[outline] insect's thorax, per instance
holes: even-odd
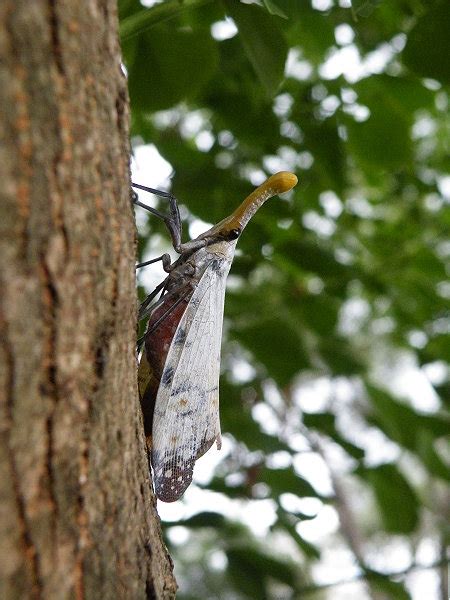
[[[237,240],[232,241],[219,241],[215,242],[186,255],[181,255],[169,275],[167,288],[173,288],[181,284],[189,281],[196,282],[200,280],[206,269],[211,268],[218,271],[226,277],[230,269],[234,257]]]

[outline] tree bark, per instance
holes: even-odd
[[[174,598],[175,586],[170,559],[163,543],[150,480],[137,392],[135,351],[136,303],[134,268],[135,254],[135,225],[130,197],[127,86],[121,68],[115,0],[4,0],[0,5],[0,130],[2,141],[0,152],[0,333],[0,570],[2,599],[44,598],[51,599]]]

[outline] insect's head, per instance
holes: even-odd
[[[288,191],[296,185],[298,180],[296,176],[289,172],[284,171],[273,175],[251,193],[231,215],[224,219],[209,231],[206,233],[210,236],[216,234],[225,240],[230,241],[236,240],[239,236],[248,222],[262,204],[268,199],[274,196]]]

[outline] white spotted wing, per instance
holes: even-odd
[[[226,281],[232,258],[219,257],[212,260],[202,276],[180,321],[170,347],[156,398],[152,437],[152,462],[156,495],[160,500],[171,502],[180,498],[192,480],[194,464],[216,441],[219,449],[221,444],[219,413],[219,395],[220,355],[225,289]]]

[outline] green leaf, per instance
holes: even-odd
[[[433,434],[430,430],[424,429],[419,429],[416,442],[416,451],[423,463],[433,475],[445,480],[450,481],[450,468],[441,458],[434,448],[434,444],[436,440],[435,434]],[[449,432],[450,430],[450,422],[449,424]]]
[[[305,326],[312,329],[318,334],[322,336],[327,336],[333,334],[338,318],[338,310],[339,304],[335,299],[325,294],[310,294],[303,292],[297,297],[287,298],[290,307],[297,318],[301,319]]]
[[[322,121],[314,120],[309,117],[302,117],[300,108],[300,117],[298,122],[304,134],[305,140],[305,148],[311,152],[315,160],[314,169],[320,174],[322,185],[326,188],[335,190],[338,195],[342,194],[346,180],[345,145],[338,133],[338,124],[336,119],[332,118]]]
[[[290,451],[289,446],[281,441],[278,437],[270,435],[262,431],[259,425],[243,407],[234,405],[230,405],[230,409],[226,413],[222,408],[221,411],[223,430],[234,436],[236,440],[244,444],[251,451],[262,451],[267,454],[278,451]],[[229,396],[221,389],[221,396],[226,399],[226,403],[229,404]]]
[[[318,348],[321,356],[331,370],[334,375],[354,375],[364,371],[364,365],[356,352],[349,343],[347,339],[341,336],[331,334],[326,337],[319,338]]]
[[[187,519],[180,520],[173,523],[167,522],[165,523],[166,527],[183,525],[192,529],[208,527],[213,527],[217,529],[220,529],[224,527],[226,523],[226,519],[224,515],[219,513],[213,512],[203,511],[205,512],[198,513]]]
[[[288,17],[277,5],[274,0],[263,0],[263,3],[266,8],[270,14],[274,15],[279,16],[285,19],[288,19]]]
[[[220,381],[221,413],[221,418],[222,430],[234,436],[237,441],[244,443],[250,451],[262,451],[267,454],[279,451],[284,451],[291,452],[290,447],[276,436],[270,435],[262,431],[259,425],[251,416],[250,407],[243,401],[243,393],[247,392],[251,392],[252,388],[248,385],[244,386],[231,385],[224,376]]]
[[[404,64],[421,76],[436,79],[445,83],[450,83],[450,71],[448,61],[450,54],[450,13],[448,2],[444,0],[433,7],[419,20],[408,36],[408,40],[402,56]]]
[[[435,94],[424,86],[422,82],[411,76],[392,76],[385,74],[380,74],[366,78],[355,84],[354,89],[358,96],[358,101],[364,104],[370,105],[373,101],[373,99],[382,95],[387,99],[388,98],[393,110],[402,115],[409,123],[413,123],[415,112],[427,108],[432,108],[434,102]]]
[[[243,4],[234,0],[226,0],[225,3],[228,13],[233,19],[237,25],[244,50],[268,96],[272,97],[277,91],[284,76],[284,69],[288,48],[284,37],[275,20],[257,6]]]
[[[306,497],[315,497],[322,498],[322,496],[314,489],[310,483],[298,475],[293,468],[275,469],[264,468],[260,476],[260,480],[267,484],[272,489],[272,494],[277,496],[287,492],[294,494],[301,498]]]
[[[386,392],[373,386],[367,386],[374,410],[374,421],[390,438],[416,454],[433,474],[446,480],[450,480],[450,471],[436,452],[433,445],[437,438],[448,435],[450,428],[450,421],[446,415],[419,414],[407,405],[396,401]]]
[[[397,97],[391,95],[385,78],[375,79],[369,78],[362,81],[357,87],[361,102],[367,106],[370,112],[368,119],[362,122],[357,122],[352,119],[347,119],[348,147],[355,159],[366,170],[373,170],[374,165],[384,169],[396,169],[409,168],[412,161],[412,147],[410,135],[411,114],[406,111],[404,105],[398,101]]]
[[[124,20],[131,15],[138,12],[142,12],[143,8],[141,3],[137,0],[119,0],[118,2],[119,20],[121,24]]]
[[[370,589],[376,591],[381,592],[382,597],[388,598],[392,600],[411,600],[411,596],[406,590],[404,586],[401,582],[394,581],[384,574],[369,570],[365,570],[365,574],[367,579],[370,584]]]
[[[125,45],[125,56],[128,57],[127,65],[129,72],[129,87],[132,106],[133,110],[153,111],[171,107],[186,99],[195,97],[213,75],[217,67],[218,57],[216,44],[207,30],[192,31],[176,30],[165,25],[154,26],[151,33],[141,35],[134,44]]]
[[[218,492],[223,494],[229,498],[233,499],[252,498],[251,488],[245,484],[241,485],[228,485],[225,481],[223,477],[215,476],[207,485],[199,484],[199,487],[205,489],[212,491]]]
[[[377,7],[383,0],[352,0],[352,7],[354,14],[360,17],[366,18],[370,16]]]
[[[273,529],[281,529],[287,532],[304,554],[308,557],[314,559],[320,559],[320,551],[317,547],[303,539],[297,531],[296,528],[296,524],[300,522],[300,519],[296,519],[292,514],[286,512],[279,507],[277,513],[278,518],[273,527]],[[308,518],[314,518],[313,516]]]
[[[302,53],[306,59],[316,65],[321,64],[330,48],[335,45],[334,28],[334,24],[329,15],[324,12],[316,10],[311,7],[310,3],[293,0],[278,0],[278,4],[286,14],[289,19],[287,35],[290,45],[296,47],[300,47]]]
[[[373,468],[366,468],[360,467],[354,472],[362,478],[372,487],[381,515],[385,529],[391,533],[397,533],[410,534],[416,529],[419,521],[419,501],[414,491],[408,482],[394,464],[384,464]]]
[[[262,552],[255,548],[248,546],[236,547],[228,549],[227,556],[229,561],[229,565],[239,573],[252,573],[262,581],[269,577],[276,579],[295,589],[297,579],[296,570],[292,564]],[[265,593],[261,596],[253,596],[253,598],[262,598],[266,597]],[[241,575],[238,575],[239,580]]]
[[[231,548],[227,552],[228,566],[227,571],[234,585],[241,595],[250,599],[257,598],[267,598],[264,577],[264,568],[257,556],[255,558],[253,548],[250,552],[247,548],[244,550]]]
[[[364,450],[349,442],[337,431],[335,421],[335,415],[328,413],[303,413],[303,422],[306,427],[316,429],[324,433],[330,437],[345,450],[346,450],[349,455],[358,460],[361,460],[365,454]]]
[[[281,254],[297,265],[297,267],[302,269],[306,272],[314,273],[323,278],[329,283],[335,279],[344,285],[351,279],[353,274],[351,268],[337,261],[331,248],[320,245],[317,241],[313,242],[300,232],[295,232],[295,237],[289,240],[283,241],[276,245],[275,250],[277,254]]]
[[[129,15],[120,22],[120,35],[122,42],[129,40],[131,37],[136,36],[163,22],[173,18],[181,14],[185,11],[203,5],[213,0],[184,0],[181,2],[178,0],[165,0],[165,2],[155,5],[149,8],[139,10]]]
[[[204,487],[210,490],[223,493],[232,498],[252,497],[252,486],[259,483],[264,483],[270,487],[272,496],[278,496],[288,492],[296,495],[301,498],[306,497],[314,497],[324,499],[312,486],[311,484],[296,473],[293,468],[277,469],[271,469],[262,465],[257,465],[248,469],[246,476],[246,481],[242,484],[235,486],[227,485],[222,477],[214,477],[212,481],[208,484],[200,487]]]
[[[286,523],[283,523],[277,527],[286,531],[295,542],[301,551],[309,558],[319,560],[321,555],[320,554],[320,550],[315,546],[307,541],[299,535],[294,526],[290,525]]]
[[[450,336],[445,333],[441,333],[443,334],[438,334],[431,337],[430,338],[425,348],[427,355],[427,362],[431,362],[433,360],[443,360],[450,363]]]
[[[263,364],[269,376],[275,379],[280,386],[287,385],[298,372],[309,366],[309,359],[302,340],[293,328],[279,318],[275,318],[257,322],[238,328],[233,328],[233,334],[236,339],[252,352],[257,361]]]

